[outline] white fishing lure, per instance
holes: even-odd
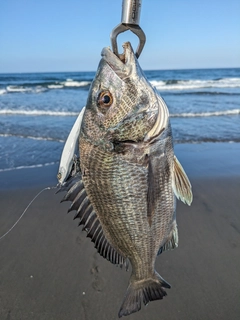
[[[79,136],[83,117],[85,111],[85,107],[84,106],[77,118],[65,143],[62,153],[57,177],[60,186],[65,182],[72,168],[73,163],[74,159],[74,155],[78,141]]]

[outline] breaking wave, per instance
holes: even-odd
[[[158,80],[154,80],[150,81],[153,86],[158,90],[189,90],[207,88],[240,88],[240,78],[220,78],[222,79],[208,80]]]
[[[40,93],[48,90],[72,88],[77,88],[81,87],[84,88],[88,88],[91,83],[91,81],[80,81],[69,79],[65,81],[44,82],[34,83],[27,83],[16,85],[9,85],[5,87],[7,88],[1,88],[0,91],[0,96],[1,94],[12,93]]]
[[[0,111],[0,115],[13,115],[34,116],[51,116],[66,117],[70,117],[74,116],[75,117],[79,115],[79,112],[61,111],[39,110],[25,110],[3,109],[1,110]],[[175,113],[169,115],[172,117],[208,117],[221,116],[236,115],[240,115],[240,109],[233,109],[229,110],[218,111],[208,112],[199,112]]]
[[[79,112],[58,111],[42,110],[24,110],[18,109],[20,110],[12,109],[4,109],[0,110],[0,115],[15,115],[34,116],[59,116],[63,117],[70,116],[78,116]]]
[[[82,87],[90,85],[92,83],[89,81],[75,81],[71,79],[67,79],[67,81],[63,82],[62,85],[66,87]]]
[[[209,80],[170,80],[150,80],[151,84],[159,91],[163,90],[176,91],[193,90],[210,88],[216,88],[220,89],[229,88],[240,88],[240,78],[224,78]],[[83,80],[79,80],[67,79],[63,81],[50,81],[34,83],[24,83],[17,85],[9,85],[4,88],[0,88],[0,95],[10,93],[39,93],[50,90],[77,89],[77,88],[88,89],[91,83],[92,79]]]
[[[182,113],[170,114],[171,117],[204,117],[221,116],[236,115],[240,115],[240,109],[232,109],[234,110],[230,110],[220,111],[212,112],[194,113]]]
[[[42,141],[50,141],[62,143],[65,143],[65,140],[59,139],[48,137],[38,137],[16,134],[10,134],[6,133],[2,134],[0,132],[0,137],[8,138],[9,137],[20,138],[24,139],[28,139]]]
[[[4,94],[8,91],[7,90],[3,89],[0,89],[0,95]]]
[[[226,143],[231,144],[236,143],[240,143],[240,138],[234,138],[230,139],[226,138],[210,138],[200,137],[202,138],[194,139],[189,138],[183,139],[174,139],[174,144],[192,144],[209,143]]]
[[[12,167],[8,168],[0,169],[0,172],[11,171],[16,170],[27,169],[34,168],[38,168],[48,166],[54,165],[60,163],[58,162],[52,162],[50,163],[40,164],[25,166]]]

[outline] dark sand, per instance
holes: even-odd
[[[229,320],[240,319],[240,159],[240,144],[206,144],[204,145],[180,145],[175,148],[176,152],[191,180],[194,193],[194,200],[191,208],[178,202],[177,215],[180,243],[177,249],[164,253],[157,258],[156,269],[173,287],[167,291],[168,295],[161,301],[150,302],[147,307],[143,306],[140,312],[131,315],[126,318],[131,320],[174,320],[185,319],[194,320]],[[35,201],[19,224],[7,237],[0,241],[0,320],[74,320],[117,319],[117,314],[126,290],[130,273],[118,268],[98,255],[91,242],[72,219],[74,213],[66,214],[69,203],[59,204],[62,194],[55,195],[55,190],[47,190]],[[10,228],[33,197],[42,187],[55,184],[56,166],[43,168],[11,171],[0,173],[0,236]]]

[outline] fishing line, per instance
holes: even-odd
[[[18,219],[8,231],[0,237],[0,241],[2,239],[10,233],[13,229],[19,222],[22,218],[28,209],[38,196],[46,190],[49,190],[59,188],[56,186],[54,187],[47,187],[41,190],[30,202],[22,213]]]

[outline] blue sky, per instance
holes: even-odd
[[[99,61],[102,48],[110,45],[110,34],[112,30],[121,20],[121,12],[122,0],[5,0],[0,0],[0,72],[33,72],[56,71],[95,71]],[[139,60],[143,69],[173,69],[196,68],[240,67],[240,0],[142,0],[142,8],[140,24],[147,37],[146,45]],[[130,40],[135,48],[138,42],[137,38],[129,32],[118,37],[119,48],[122,42]]]

